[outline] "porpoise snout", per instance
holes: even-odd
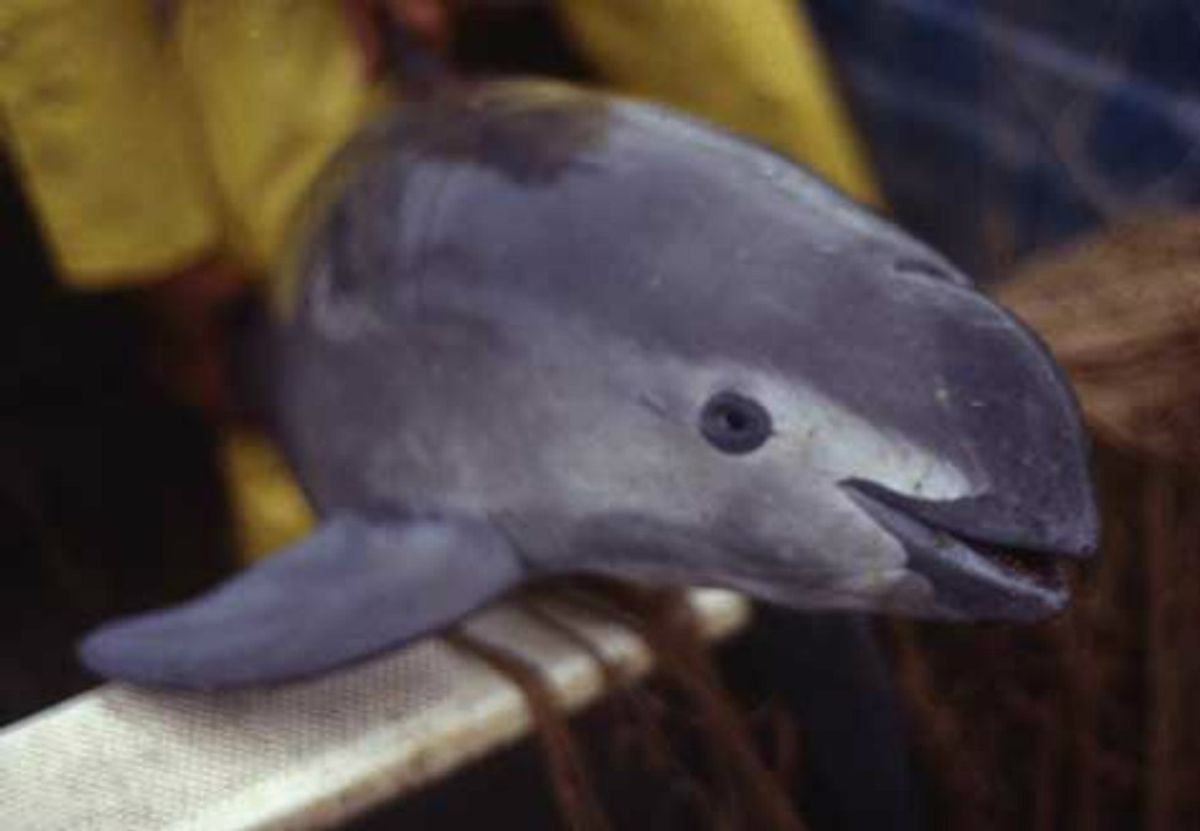
[[[954,498],[933,499],[898,490],[866,477],[848,477],[840,483],[853,501],[905,547],[908,568],[932,584],[941,611],[964,617],[1037,618],[1061,609],[1069,597],[1058,557],[1088,557],[1098,548],[1099,520],[1092,485],[1089,444],[1080,409],[1065,377],[1037,336],[1004,310],[973,289],[944,284],[945,302],[929,306],[936,319],[925,321],[936,334],[937,359],[924,364],[934,376],[937,406],[929,410],[930,425],[923,434],[930,447],[963,471],[970,490]]]
[[[1046,504],[1033,504],[1020,493],[991,493],[948,500],[930,500],[903,494],[871,481],[851,478],[841,484],[847,488],[899,511],[927,525],[959,537],[982,543],[1050,554],[1086,558],[1093,554],[1098,546],[1099,529],[1094,502],[1072,483],[1064,487],[1072,498]],[[1029,492],[1041,492],[1045,486],[1030,487]]]

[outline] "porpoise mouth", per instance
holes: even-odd
[[[879,487],[865,487],[852,479],[841,484],[852,499],[882,527],[903,544],[908,555],[908,568],[928,580],[935,592],[937,607],[934,611],[939,616],[973,619],[1036,620],[1060,611],[1070,598],[1062,560],[1068,552],[1023,548],[1000,542],[979,539],[940,527],[877,495]]]

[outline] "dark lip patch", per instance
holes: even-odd
[[[981,541],[957,535],[951,535],[963,544],[998,567],[1022,579],[1031,581],[1047,589],[1055,590],[1063,588],[1065,584],[1061,558],[1067,555],[1056,552],[1037,551]]]
[[[878,499],[868,488],[860,488],[851,480],[841,485],[852,499],[904,546],[909,556],[908,568],[926,578],[934,588],[941,611],[950,616],[973,619],[1038,620],[1061,610],[1070,598],[1060,553],[1032,551],[970,538],[938,527],[890,502]]]
[[[1090,518],[1092,504],[1090,500],[1081,504],[1082,519],[1075,513],[1065,516],[1062,510],[1040,510],[1033,506],[1022,506],[1022,499],[990,492],[946,500],[931,500],[898,492],[870,480],[852,478],[841,481],[843,487],[893,509],[941,533],[950,535],[967,544],[1053,556],[1086,559],[1095,553],[1098,540],[1097,523]],[[1052,511],[1061,515],[1057,521],[1049,518]]]

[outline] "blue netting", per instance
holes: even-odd
[[[957,0],[810,0],[809,8],[839,70],[853,108],[865,132],[893,208],[901,220],[970,268],[987,275],[1001,273],[1011,260],[1109,219],[1169,205],[1200,201],[1200,5],[1191,0],[1074,0]]]

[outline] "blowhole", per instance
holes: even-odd
[[[914,258],[903,258],[896,260],[893,264],[893,268],[897,273],[917,275],[950,282],[957,282],[953,275],[944,267],[924,259]]]

